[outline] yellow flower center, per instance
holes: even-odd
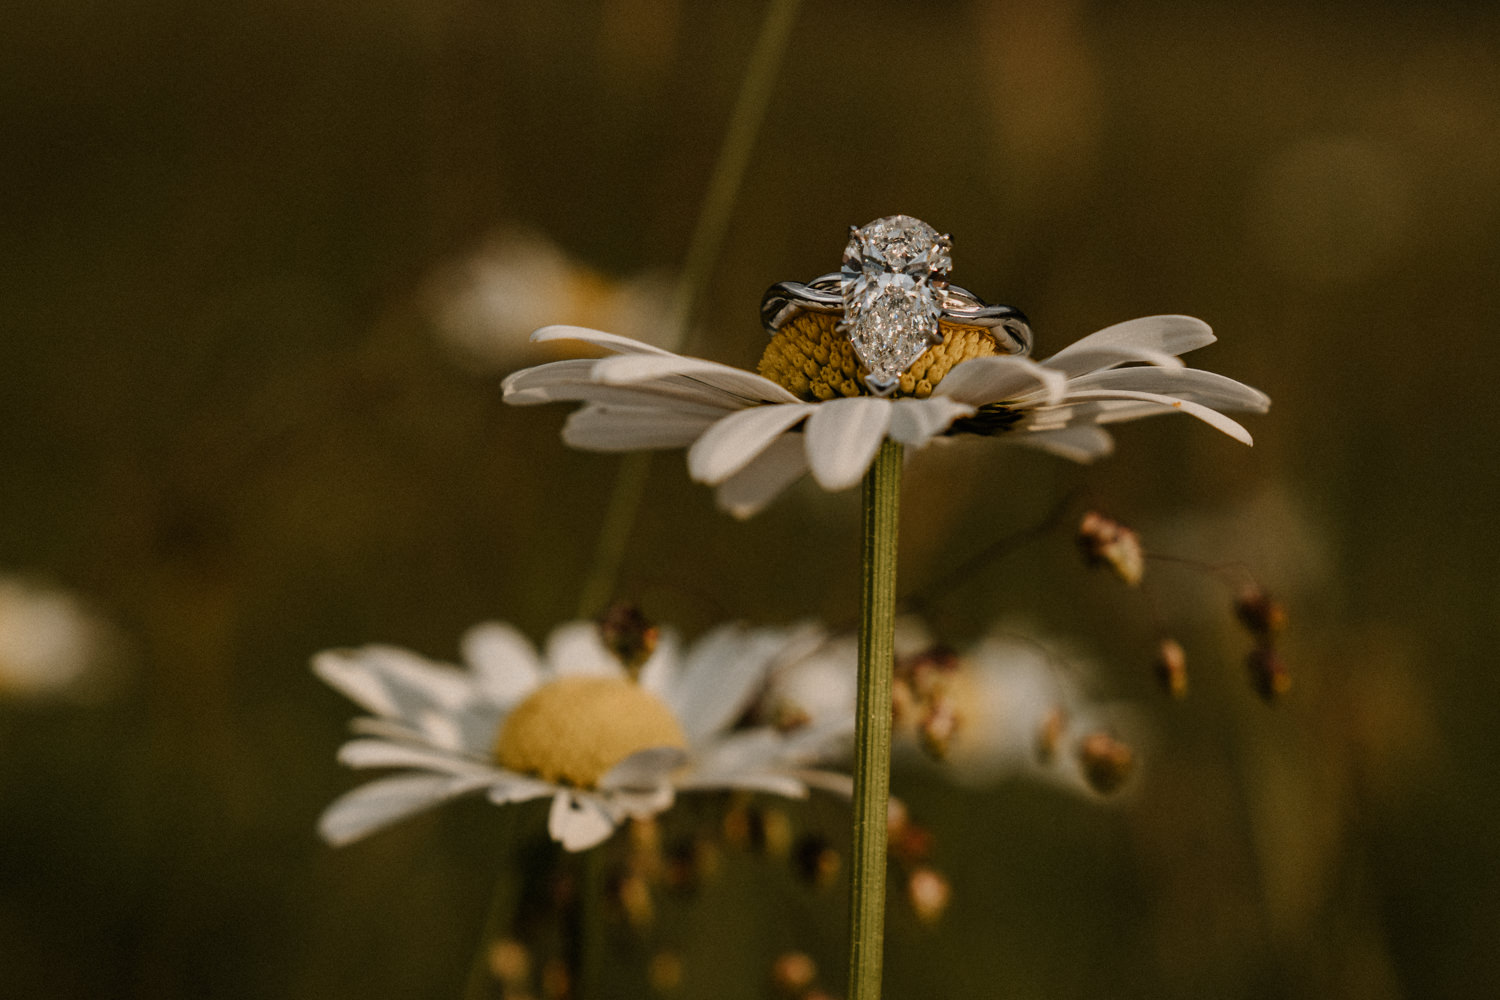
[[[635,752],[656,747],[686,748],[686,740],[672,710],[658,698],[624,677],[564,676],[544,684],[529,695],[508,715],[497,737],[494,752],[497,763],[510,770],[577,787],[592,788],[611,769]]]
[[[804,311],[786,323],[771,339],[758,365],[759,374],[780,384],[795,395],[810,402],[826,401],[839,396],[872,395],[863,380],[864,372],[847,337],[836,331],[837,315]],[[902,377],[894,395],[927,398],[955,364],[975,358],[1000,354],[993,338],[984,328],[958,326],[945,322],[940,326],[945,342],[928,348]]]

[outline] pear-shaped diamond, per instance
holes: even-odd
[[[844,308],[844,329],[867,372],[866,383],[880,396],[892,391],[901,377],[930,344],[941,342],[939,327],[942,306],[941,280],[951,267],[950,240],[925,223],[905,215],[885,217],[851,231],[851,239],[844,253],[840,285]]]

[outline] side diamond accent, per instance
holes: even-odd
[[[844,253],[840,284],[844,307],[844,329],[867,372],[866,382],[876,395],[889,395],[901,377],[932,343],[940,343],[941,291],[944,277],[951,268],[950,239],[925,223],[909,216],[897,215],[879,219],[861,228],[851,228],[851,239]]]

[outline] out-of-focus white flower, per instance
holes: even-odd
[[[967,653],[953,696],[965,721],[949,758],[948,772],[959,782],[973,784],[988,783],[1019,775],[1041,779],[1092,796],[1128,785],[1126,773],[1116,786],[1101,789],[1095,757],[1104,736],[1116,747],[1138,747],[1146,735],[1139,715],[1126,704],[1094,701],[1085,693],[1093,671],[1084,661],[1069,654],[1065,659],[1045,644],[1010,633],[995,633]],[[1132,770],[1134,757],[1127,752],[1126,769]]]
[[[341,845],[454,797],[483,791],[497,805],[551,797],[549,832],[568,850],[584,850],[605,840],[626,817],[645,818],[671,807],[677,792],[713,788],[742,788],[801,798],[812,786],[848,790],[848,777],[811,767],[842,750],[854,727],[852,710],[791,730],[735,726],[782,658],[806,647],[810,630],[720,626],[679,652],[677,638],[667,632],[634,678],[609,654],[593,622],[575,622],[554,630],[542,655],[512,626],[492,622],[472,628],[462,641],[467,669],[433,663],[409,651],[386,646],[325,652],[313,659],[316,674],[374,715],[355,722],[356,737],[340,750],[339,759],[350,767],[403,769],[350,791],[330,806],[319,823],[329,842]]]
[[[1100,743],[1089,739],[1103,733],[1129,746],[1140,744],[1144,735],[1141,721],[1127,706],[1094,702],[1083,694],[1089,673],[1077,657],[1058,655],[1039,642],[997,632],[962,654],[926,651],[931,642],[924,629],[911,619],[902,619],[897,638],[897,748],[911,751],[920,746],[941,759],[938,770],[960,784],[986,785],[1018,776],[1036,778],[1092,796],[1097,795],[1097,760],[1093,780],[1087,768]],[[849,711],[857,695],[857,645],[853,637],[839,637],[787,662],[774,674],[761,710],[765,717],[806,724]],[[929,731],[933,716],[946,724],[940,734]],[[941,754],[933,754],[931,744],[941,735]],[[914,671],[906,669],[914,661],[925,661]],[[932,689],[922,690],[924,672]]]
[[[87,698],[97,693],[97,685],[118,653],[118,638],[114,629],[70,593],[10,577],[0,577],[0,697],[35,698],[52,697]]]
[[[645,274],[627,279],[613,279],[573,259],[544,237],[507,229],[496,234],[471,255],[438,266],[422,290],[425,309],[444,342],[468,364],[482,371],[499,371],[546,355],[528,340],[533,330],[566,316],[569,323],[628,331],[629,336],[655,342],[664,326],[660,320],[669,308],[672,285],[663,275]]]

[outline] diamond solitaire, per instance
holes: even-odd
[[[839,283],[844,313],[843,329],[867,372],[865,382],[876,395],[888,395],[913,363],[932,345],[943,342],[939,326],[943,315],[945,277],[951,266],[950,239],[922,221],[898,214],[877,220],[861,228],[851,227],[851,239],[845,251]]]

